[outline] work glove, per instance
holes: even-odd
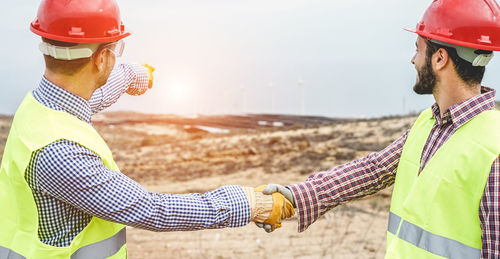
[[[251,210],[251,221],[264,224],[268,226],[269,232],[273,231],[281,226],[281,221],[294,215],[294,211],[293,206],[288,199],[280,193],[276,192],[271,195],[267,195],[262,192],[266,185],[263,185],[255,188],[247,187],[243,187],[244,190],[249,202]]]
[[[265,194],[272,194],[278,192],[280,193],[288,199],[294,207],[295,207],[295,203],[294,198],[291,191],[287,188],[281,185],[277,184],[269,184],[261,191]]]
[[[153,71],[155,71],[155,68],[152,66],[148,64],[145,63],[141,65],[144,66],[148,71],[149,79],[148,84],[148,88],[151,89],[153,85]]]
[[[281,185],[277,184],[269,184],[261,191],[266,195],[279,193],[283,195],[290,203],[295,208],[295,204],[293,196],[291,191],[287,188]],[[265,223],[255,222],[258,227],[263,228],[264,228],[265,231],[269,233],[273,231],[273,227],[269,224]]]
[[[138,96],[144,94],[148,89],[152,88],[153,84],[153,72],[155,68],[147,64],[141,64],[143,65],[135,64],[134,62],[133,67],[136,72],[141,74],[137,77],[137,81],[132,82],[132,83],[126,91],[127,94],[134,96]],[[146,86],[146,79],[147,81],[147,89]],[[141,69],[145,69],[141,71],[140,72]],[[147,80],[146,77],[146,73],[147,75]]]

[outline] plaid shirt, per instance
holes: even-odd
[[[240,186],[225,186],[204,194],[186,194],[180,195],[156,193],[150,193],[136,182],[119,172],[108,169],[97,154],[73,141],[59,140],[41,149],[33,154],[25,175],[26,180],[31,188],[38,210],[39,224],[38,235],[41,242],[57,247],[68,246],[76,235],[85,228],[93,216],[135,227],[156,231],[193,230],[209,228],[236,227],[248,224],[250,217],[250,210],[246,196]],[[135,95],[143,94],[148,89],[148,73],[138,64],[120,64],[115,67],[108,80],[107,84],[96,91],[89,102],[55,85],[43,78],[38,88],[33,91],[34,98],[44,105],[52,109],[66,112],[90,124],[92,115],[116,102],[124,92]]]
[[[306,182],[295,184],[288,186],[294,196],[299,218],[299,232],[303,231],[319,217],[335,206],[345,202],[372,194],[393,184],[395,179],[396,171],[404,144],[408,136],[409,129],[403,135],[386,148],[379,152],[372,153],[365,157],[336,167],[328,171],[315,173],[309,176]],[[432,106],[433,115],[436,120],[424,148],[421,158],[422,169],[445,141],[459,128],[477,115],[486,110],[495,109],[495,90],[483,87],[482,94],[452,106],[441,117],[439,107],[436,103]],[[482,258],[500,258],[500,162],[498,158],[491,165],[491,170],[479,208],[479,214],[482,231]]]

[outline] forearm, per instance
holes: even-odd
[[[204,194],[171,194],[151,193],[136,182],[119,172],[110,170],[95,153],[71,141],[61,140],[46,147],[40,151],[35,159],[36,180],[41,191],[90,215],[111,221],[155,231],[192,230],[209,228],[238,227],[248,224],[250,217],[250,209],[248,201],[241,187],[237,186],[225,186]]]
[[[95,91],[89,103],[94,114],[112,105],[126,92],[130,93],[133,95],[139,95],[145,92],[148,88],[148,83],[149,77],[147,71],[142,65],[133,63],[129,64],[117,64],[112,71],[105,85]]]
[[[210,229],[229,227],[240,227],[249,223],[250,219],[250,209],[244,193],[240,186],[224,186],[215,190],[202,194],[198,193],[184,194],[147,193],[127,208],[117,211],[101,215],[104,219],[136,227],[154,231],[176,231]]]
[[[372,153],[365,157],[336,167],[328,171],[312,174],[305,182],[296,184],[289,185],[288,187],[292,192],[299,217],[299,232],[303,231],[320,216],[341,203],[356,199],[372,194],[393,184],[397,167],[404,143],[407,137],[408,130],[404,135],[380,152]]]

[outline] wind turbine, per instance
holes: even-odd
[[[268,86],[269,86],[270,89],[271,87],[271,100],[272,114],[275,114],[276,112],[276,95],[275,91],[276,87],[271,81]]]
[[[305,85],[303,80],[299,79],[298,84],[299,89],[300,87],[301,95],[301,115],[304,116],[305,114]]]
[[[403,101],[402,99],[403,109],[403,115],[404,115],[408,114],[406,112],[406,98],[403,94]]]
[[[243,101],[242,105],[243,105],[242,109],[242,113],[244,114],[248,112],[247,109],[247,93],[246,86],[243,84],[241,87],[241,89],[243,97]]]
[[[192,93],[193,99],[192,106],[193,114],[193,118],[197,118],[198,116],[198,92],[196,87],[194,86],[192,86]]]

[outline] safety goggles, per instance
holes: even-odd
[[[114,54],[116,58],[118,58],[122,56],[125,46],[125,42],[122,40],[120,40],[115,42],[109,43],[102,45],[103,48],[105,48]],[[112,46],[115,45],[114,49],[112,49],[108,46]]]

